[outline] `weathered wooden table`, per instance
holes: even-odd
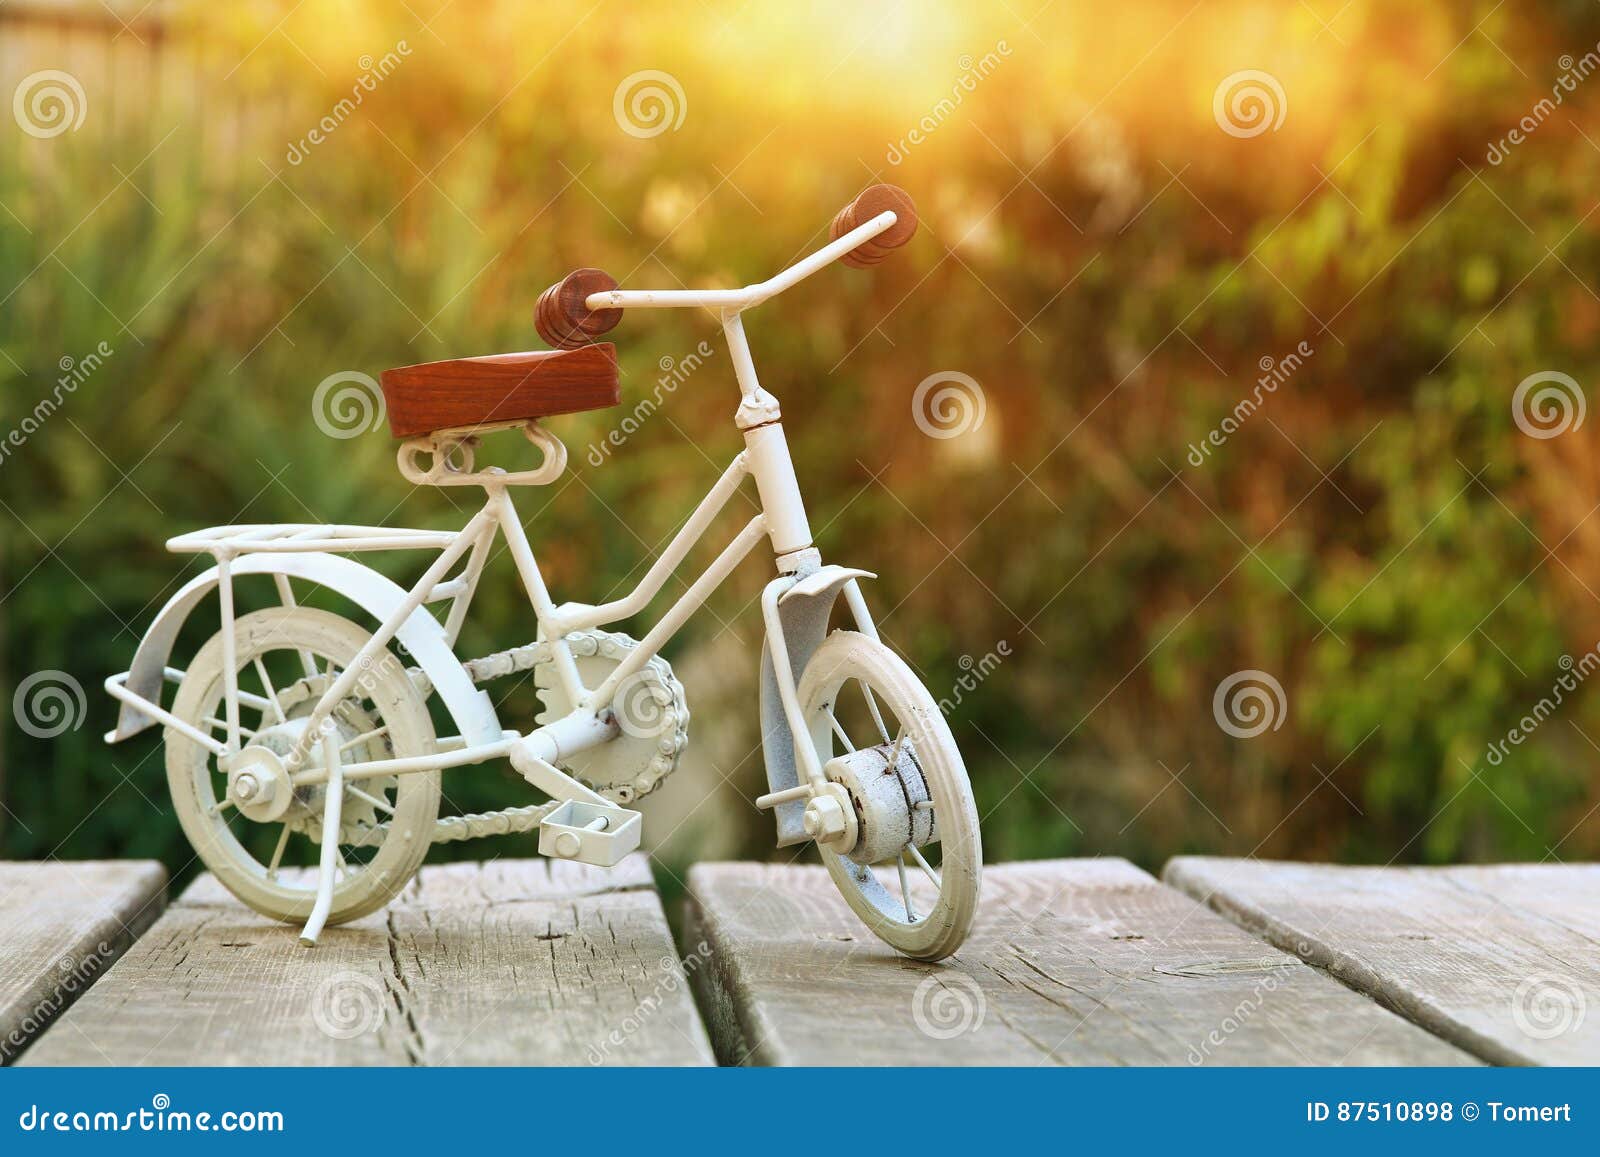
[[[544,859],[429,867],[388,910],[329,933],[314,951],[299,947],[295,929],[255,916],[204,876],[164,909],[165,874],[153,863],[0,864],[0,1060],[24,1064],[691,1065],[713,1064],[1440,1065],[1600,1063],[1600,965],[1600,868],[1553,866],[1384,870],[1179,857],[1160,881],[1119,859],[1052,861],[993,866],[972,940],[951,961],[931,966],[900,958],[855,922],[820,868],[704,863],[691,871],[680,935],[675,942],[643,856],[608,872]]]

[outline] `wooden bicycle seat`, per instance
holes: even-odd
[[[385,370],[380,378],[392,435],[407,439],[439,430],[524,420],[610,407],[620,401],[619,375],[614,344],[600,343],[567,350],[521,352],[439,361]]]

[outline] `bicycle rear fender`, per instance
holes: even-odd
[[[503,736],[497,715],[488,693],[478,690],[452,650],[442,625],[425,607],[417,607],[398,630],[397,639],[430,680],[469,745],[497,741]],[[408,592],[373,569],[342,556],[318,552],[294,553],[253,552],[233,559],[232,575],[279,574],[331,589],[383,623],[405,602]],[[164,674],[177,634],[191,613],[218,584],[218,569],[212,568],[188,582],[166,603],[139,644],[126,681],[128,691],[159,705]],[[158,722],[130,703],[122,702],[116,730],[106,735],[107,743],[115,743],[142,732]]]
[[[808,661],[824,639],[834,603],[843,586],[858,579],[876,577],[870,572],[829,564],[800,579],[779,597],[777,608],[793,678],[797,685]],[[770,792],[777,792],[797,787],[800,780],[794,737],[782,706],[775,669],[771,657],[771,639],[763,642],[760,681],[760,714],[765,765]],[[802,825],[805,802],[801,799],[773,808],[777,826],[777,846],[785,848],[808,840]]]

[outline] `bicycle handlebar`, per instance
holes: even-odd
[[[557,348],[574,349],[615,327],[625,308],[711,307],[737,311],[757,305],[838,259],[857,269],[879,264],[889,252],[906,244],[917,230],[918,218],[911,196],[896,186],[881,184],[867,188],[835,216],[829,226],[830,243],[766,281],[737,289],[681,290],[619,290],[616,281],[597,269],[579,269],[542,292],[535,310],[536,328],[545,341]]]

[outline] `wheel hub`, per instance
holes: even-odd
[[[260,822],[284,820],[318,843],[322,833],[321,816],[326,793],[325,784],[295,786],[283,762],[305,733],[310,714],[331,682],[325,675],[304,678],[278,692],[277,701],[286,718],[260,730],[247,748],[234,758],[229,767],[228,797],[248,819]],[[393,751],[382,737],[350,747],[351,741],[376,729],[379,721],[352,698],[336,704],[328,719],[333,725],[332,737],[346,763],[385,758]],[[381,819],[372,803],[347,789],[341,810],[342,830],[357,830],[377,824]],[[314,770],[323,766],[322,743],[316,742],[310,747],[301,770]],[[392,777],[382,777],[364,784],[365,794],[383,796],[393,784]]]
[[[294,799],[294,791],[287,770],[278,754],[264,746],[252,744],[237,754],[228,764],[228,797],[243,815],[255,822],[271,822],[284,816]]]
[[[842,790],[854,813],[858,834],[848,849],[833,848],[858,863],[870,865],[897,857],[906,845],[924,846],[938,839],[931,794],[918,763],[911,739],[905,738],[898,744],[885,743],[832,758],[823,768],[827,779]]]

